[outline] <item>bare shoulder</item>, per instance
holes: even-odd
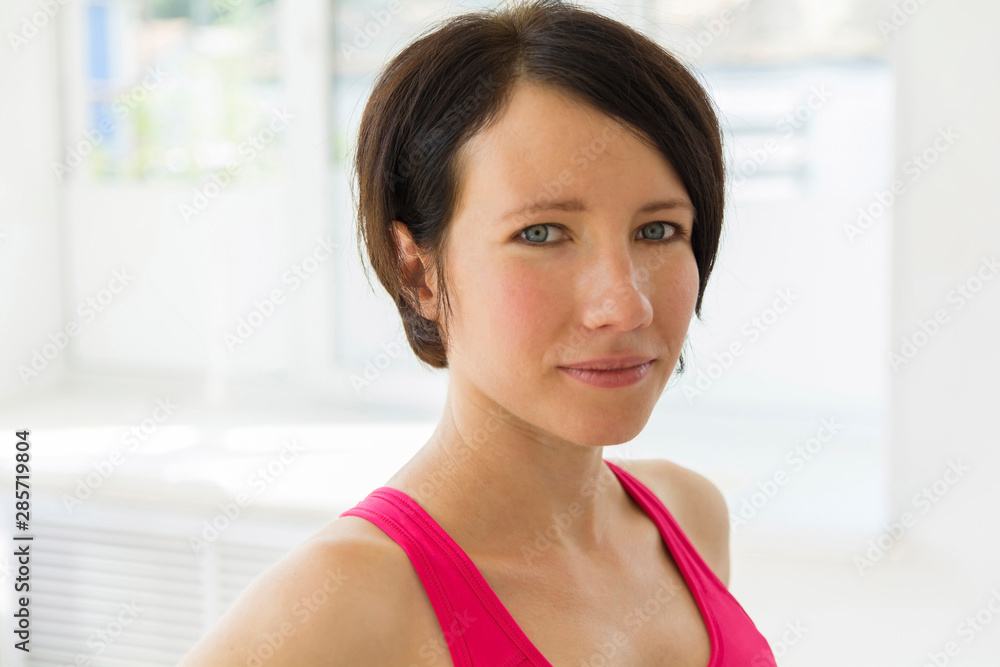
[[[720,489],[710,480],[700,473],[665,459],[645,459],[621,461],[610,459],[614,463],[618,464],[648,487],[667,507],[691,542],[708,565],[724,584],[729,585],[730,565],[730,520],[728,506]]]
[[[405,650],[406,617],[415,594],[408,558],[383,532],[362,518],[348,516],[335,519],[301,543],[255,579],[212,628],[180,663],[179,667],[244,667],[249,664],[265,664],[269,667],[327,667],[366,664],[399,664]]]

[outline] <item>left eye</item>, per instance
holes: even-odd
[[[643,237],[649,240],[661,240],[667,237],[667,230],[669,229],[671,233],[675,232],[673,226],[663,222],[655,222],[643,227],[642,233]],[[648,230],[653,230],[651,235],[645,233]]]

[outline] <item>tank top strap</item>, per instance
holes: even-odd
[[[356,516],[367,520],[378,527],[403,548],[420,579],[432,605],[443,632],[446,644],[455,667],[517,667],[524,665],[541,665],[551,667],[537,651],[506,611],[500,601],[469,557],[420,505],[406,494],[390,487],[378,487],[354,507],[343,512],[339,516]],[[441,648],[428,643],[420,649],[423,654],[413,658],[425,660]]]
[[[644,484],[622,467],[610,461],[604,461],[617,476],[627,491],[658,527],[671,554],[674,559],[695,599],[700,601],[710,593],[725,591],[725,586],[717,577],[695,548],[676,520],[660,499]]]
[[[703,559],[668,509],[653,492],[624,468],[606,460],[607,464],[616,475],[627,491],[658,527],[665,542],[698,606],[708,631],[713,649],[709,667],[742,667],[746,665],[769,667],[775,664],[773,654],[767,642],[743,607]]]

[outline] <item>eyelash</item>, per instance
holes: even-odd
[[[654,221],[642,226],[644,228],[656,224],[662,224],[675,230],[674,234],[665,237],[661,239],[640,239],[656,243],[669,243],[684,238],[684,229],[680,224],[663,221]],[[532,242],[524,238],[524,235],[527,230],[537,227],[554,227],[558,228],[565,233],[563,226],[555,223],[538,223],[528,226],[520,230],[516,235],[516,239],[526,245],[536,246],[555,245],[563,241],[548,242]]]

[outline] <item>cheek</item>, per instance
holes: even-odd
[[[551,278],[551,274],[519,263],[511,263],[495,272],[490,292],[491,304],[487,323],[491,328],[491,335],[500,339],[501,347],[512,348],[522,347],[533,342],[542,343],[548,328],[558,321],[556,309],[559,303],[566,303],[560,296],[559,289]]]
[[[688,252],[682,256],[672,257],[664,262],[650,279],[656,284],[656,298],[653,304],[654,312],[659,311],[665,316],[661,320],[669,323],[685,334],[693,314],[697,300],[699,283],[699,273],[696,261],[692,253]]]
[[[698,296],[700,275],[696,260],[692,254],[685,264],[683,283],[686,287],[686,292],[688,299],[688,310],[692,315]]]
[[[516,364],[516,359],[535,346],[542,347],[559,322],[558,308],[568,303],[558,282],[552,280],[551,274],[516,261],[505,262],[493,258],[467,265],[464,272],[467,277],[459,294],[462,326],[456,333],[470,345],[468,353],[500,360],[506,365]]]

